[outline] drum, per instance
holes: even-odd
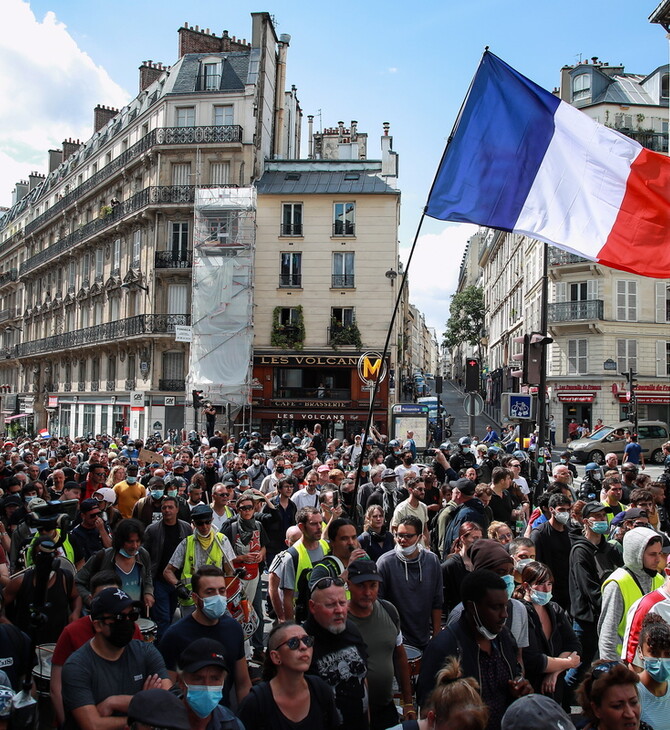
[[[54,643],[48,643],[36,646],[36,652],[37,662],[32,672],[37,692],[40,696],[46,697],[50,697],[50,684],[52,664],[52,659],[56,644]]]
[[[226,588],[227,610],[231,617],[239,623],[243,630],[245,640],[252,636],[259,624],[259,618],[252,606],[250,602],[245,595],[242,584],[239,578],[226,576]]]
[[[410,677],[414,682],[417,679],[421,669],[422,651],[415,647],[408,645],[404,645],[404,646],[408,661],[410,673]]]
[[[139,618],[136,622],[141,632],[143,641],[151,643],[155,642],[157,635],[157,623],[147,618]]]

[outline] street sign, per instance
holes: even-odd
[[[534,417],[534,408],[535,400],[533,395],[521,393],[502,393],[502,413],[511,419],[522,420],[532,420]]]
[[[422,449],[426,447],[428,443],[428,426],[429,408],[427,405],[410,403],[412,404],[401,403],[392,405],[392,433],[394,438],[404,442],[408,430],[414,431],[414,440],[418,448]]]
[[[467,393],[462,404],[467,415],[471,417],[480,416],[484,408],[484,403],[483,399],[479,393]]]
[[[192,330],[191,326],[181,325],[174,325],[175,337],[175,342],[192,342]]]
[[[609,358],[603,362],[603,369],[609,371],[616,371],[617,369],[617,364],[613,359]]]
[[[366,352],[360,356],[357,367],[359,376],[362,382],[367,386],[374,385],[376,381],[382,382],[386,377],[388,370],[386,363],[378,352]]]
[[[165,396],[165,400],[164,405],[167,406],[175,406],[176,404],[176,397],[174,396]]]

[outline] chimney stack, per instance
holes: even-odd
[[[31,191],[42,181],[45,179],[45,175],[37,172],[31,172],[29,176],[29,187]]]
[[[62,148],[63,152],[62,157],[63,161],[65,161],[72,155],[78,151],[83,144],[78,140],[72,140],[70,137],[68,140],[64,140],[62,144]]]
[[[52,150],[48,150],[48,167],[49,173],[53,172],[63,161],[63,154],[62,150]]]
[[[119,110],[102,105],[97,105],[94,110],[94,133],[97,132],[108,123],[110,119],[114,118],[119,112]],[[67,157],[64,149],[64,159],[67,159]]]
[[[15,183],[15,188],[12,194],[12,205],[13,205],[21,200],[28,194],[29,190],[29,185],[28,181],[23,180]]]
[[[156,81],[167,68],[160,62],[153,63],[152,59],[144,62],[139,68],[139,91],[141,92],[151,85],[155,81]]]

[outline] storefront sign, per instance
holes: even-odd
[[[293,413],[279,412],[272,415],[281,420],[310,420],[321,421],[319,420],[328,421],[344,421],[346,417],[344,414],[318,413],[303,413],[297,412]],[[349,416],[351,421],[352,416]],[[358,417],[352,417],[355,419]]]
[[[271,400],[271,406],[279,408],[320,408],[343,409],[349,407],[349,402],[343,401],[307,401]]]
[[[261,355],[254,357],[254,365],[294,365],[303,366],[307,365],[312,366],[347,366],[356,367],[359,359],[357,356],[328,356],[292,355]]]
[[[360,356],[357,363],[357,368],[359,377],[364,384],[369,387],[374,385],[377,382],[382,382],[386,377],[388,370],[386,362],[382,358],[381,354],[372,351],[367,352]]]

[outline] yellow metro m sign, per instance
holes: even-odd
[[[358,373],[361,380],[367,385],[373,384],[377,381],[383,381],[387,373],[387,367],[385,362],[378,352],[366,352],[361,355],[358,362]]]

